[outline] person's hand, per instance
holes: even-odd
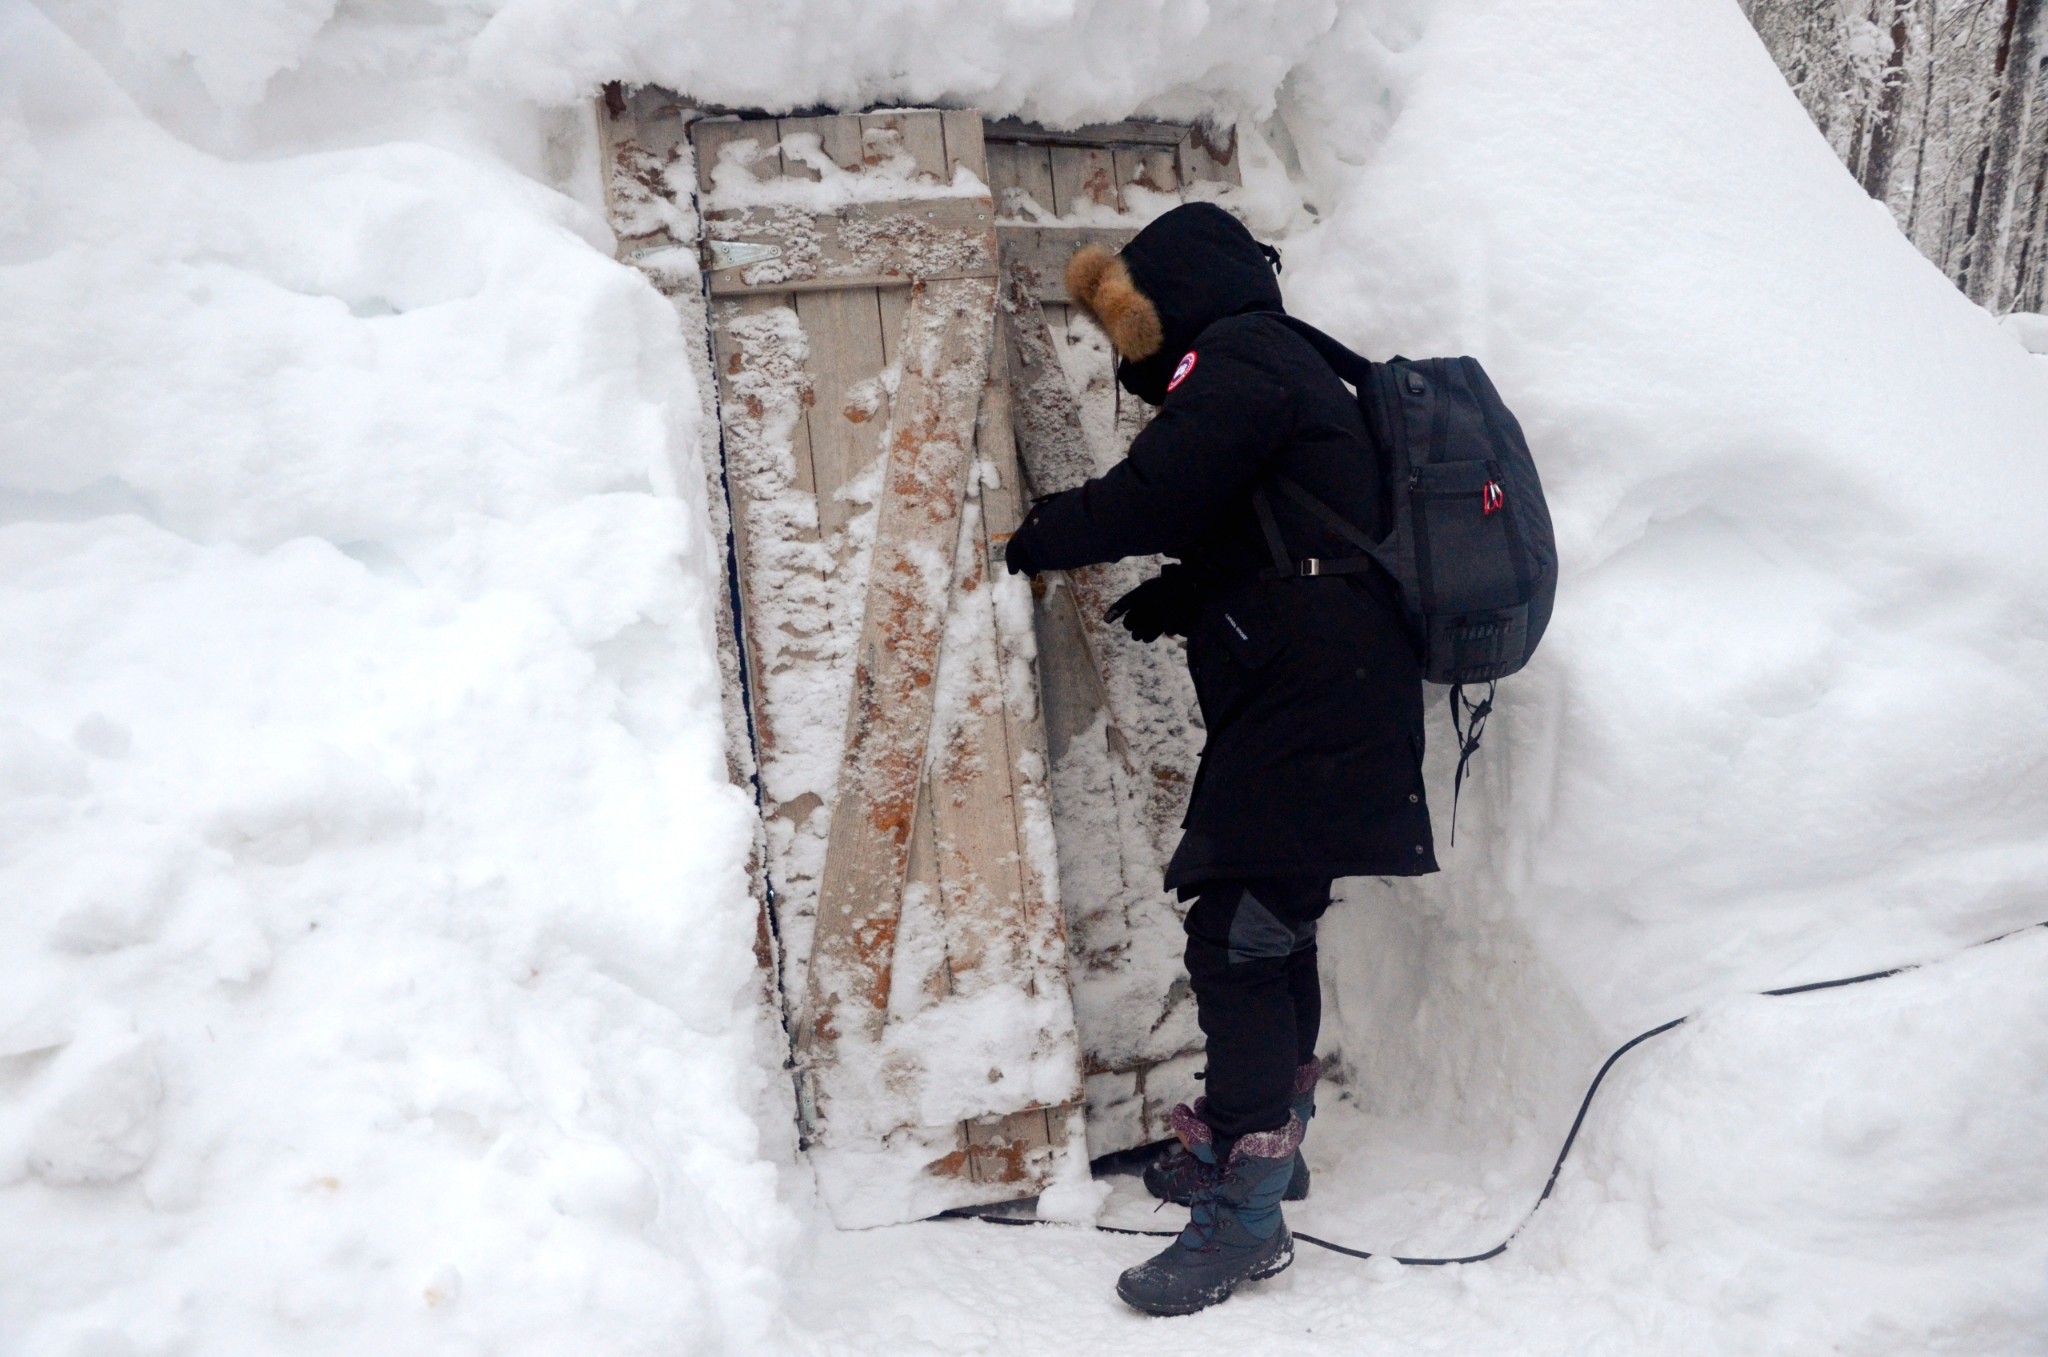
[[[1186,635],[1194,626],[1201,602],[1193,571],[1184,565],[1175,563],[1164,567],[1159,575],[1142,583],[1115,601],[1106,611],[1104,620],[1121,623],[1134,640],[1150,643],[1162,635]]]
[[[1034,577],[1043,571],[1044,567],[1034,558],[1029,541],[1037,519],[1037,508],[1035,504],[1018,528],[1005,543],[1003,557],[1008,573]]]
[[[1023,574],[1029,577],[1035,577],[1041,570],[1031,558],[1027,542],[1020,536],[1012,536],[1005,545],[1003,557],[1008,573],[1013,574]]]

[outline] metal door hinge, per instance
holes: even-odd
[[[715,271],[755,264],[778,259],[783,255],[780,246],[755,243],[711,240],[706,242],[706,271]]]

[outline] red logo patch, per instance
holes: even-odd
[[[1167,387],[1169,393],[1176,389],[1194,370],[1197,360],[1196,352],[1191,350],[1179,362]]]

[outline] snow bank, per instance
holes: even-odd
[[[608,261],[609,234],[585,208],[489,161],[412,143],[234,164],[198,152],[149,121],[48,21],[11,5],[0,28],[0,130],[9,196],[0,230],[0,890],[0,1352],[620,1352],[748,1346],[771,1324],[787,1216],[749,1111],[775,1075],[762,1060],[744,859],[751,808],[726,780],[712,631],[715,557],[690,436],[697,406],[673,313],[636,275]]]
[[[1557,4],[1358,5],[1290,82],[1280,106],[1308,198],[1283,278],[1301,311],[1370,352],[1476,353],[1521,415],[1542,469],[1564,556],[1557,615],[1535,664],[1507,683],[1442,876],[1391,890],[1359,883],[1329,932],[1343,1049],[1368,1104],[1453,1135],[1522,1124],[1537,1168],[1598,1055],[1625,1036],[1713,997],[1910,962],[2048,915],[2048,729],[2025,717],[2044,689],[2048,388],[2039,365],[1919,256],[1833,159],[1735,7]],[[1438,717],[1432,785],[1448,790],[1450,730]]]
[[[1330,0],[1074,0],[777,0],[741,6],[694,0],[654,7],[625,0],[507,0],[481,32],[473,50],[479,70],[521,92],[550,102],[579,98],[604,80],[662,84],[708,103],[781,112],[814,105],[857,110],[880,102],[945,103],[1068,125],[1125,119],[1140,111],[1191,118],[1214,113],[1264,116],[1283,78],[1329,28],[1338,6]]]

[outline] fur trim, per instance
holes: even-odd
[[[1123,260],[1101,245],[1089,245],[1076,252],[1065,268],[1068,297],[1102,326],[1122,359],[1140,361],[1158,352],[1163,343],[1162,326],[1154,303],[1138,289]]]

